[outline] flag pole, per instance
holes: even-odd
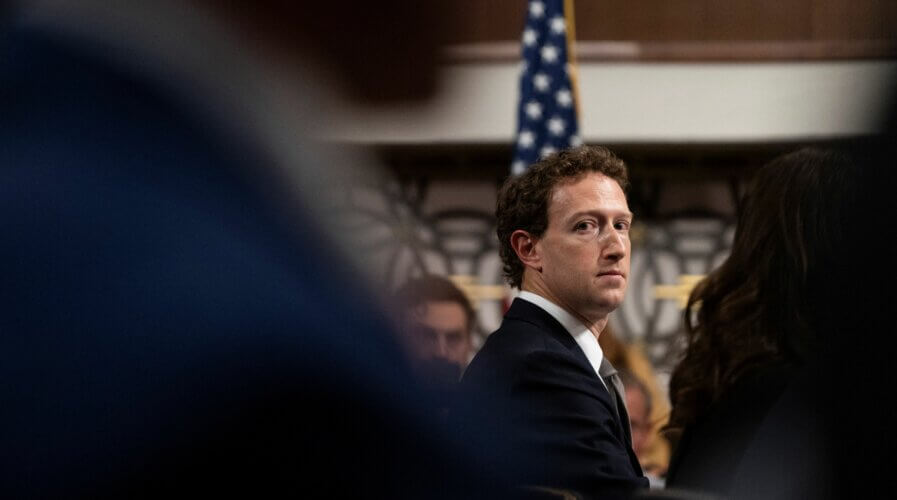
[[[571,84],[576,115],[580,120],[582,116],[580,112],[580,99],[578,79],[578,67],[575,49],[575,42],[576,38],[575,33],[574,0],[564,0],[564,13],[567,21],[566,34],[568,57],[568,71]]]

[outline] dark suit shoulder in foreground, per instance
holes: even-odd
[[[105,53],[52,33],[15,30],[0,45],[0,223],[6,230],[0,244],[0,361],[4,374],[0,397],[4,403],[3,452],[0,456],[0,498],[161,498],[178,496],[428,498],[496,497],[475,479],[478,469],[462,470],[476,461],[441,424],[428,419],[426,394],[408,382],[412,380],[386,319],[321,234],[299,210],[278,210],[268,178],[276,170],[260,147],[207,121],[205,111],[185,105],[185,98],[116,64]],[[295,166],[320,172],[327,160]]]
[[[462,381],[462,392],[469,400],[498,402],[508,413],[496,417],[504,424],[499,426],[529,466],[522,483],[575,490],[586,495],[622,492],[647,485],[633,453],[627,445],[607,391],[571,335],[549,314],[534,304],[516,299],[498,330],[492,334],[469,366]]]

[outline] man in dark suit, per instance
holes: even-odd
[[[632,218],[623,189],[628,185],[625,164],[605,148],[583,147],[554,154],[535,164],[522,176],[509,179],[500,191],[496,212],[500,250],[508,283],[522,290],[508,311],[500,328],[489,337],[470,365],[461,383],[469,404],[491,401],[506,405],[508,412],[495,418],[504,424],[496,426],[527,464],[518,479],[525,489],[568,490],[587,497],[621,497],[648,485],[633,451],[622,386],[613,368],[604,358],[597,340],[611,312],[621,304],[626,288],[630,258],[629,230]]]

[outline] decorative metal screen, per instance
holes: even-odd
[[[495,200],[468,200],[467,206],[433,208],[427,199],[433,195],[452,199],[454,193],[438,193],[444,186],[426,182],[400,183],[393,180],[382,184],[357,189],[347,207],[351,229],[358,234],[363,246],[359,250],[368,265],[379,272],[381,281],[393,290],[412,277],[426,273],[450,276],[468,295],[476,307],[477,319],[474,331],[474,347],[479,348],[487,335],[499,326],[503,313],[516,291],[503,282],[492,209]],[[735,227],[726,217],[706,215],[637,222],[632,231],[633,249],[628,292],[623,304],[610,318],[620,337],[628,341],[641,343],[659,373],[667,373],[675,363],[679,345],[684,301],[695,282],[726,259]]]

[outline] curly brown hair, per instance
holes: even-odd
[[[508,178],[500,190],[496,207],[497,233],[505,278],[512,287],[521,288],[524,267],[511,246],[510,235],[517,230],[525,230],[536,238],[544,234],[548,224],[548,205],[555,188],[559,184],[576,182],[588,173],[597,172],[615,180],[625,192],[628,187],[628,175],[625,163],[607,148],[596,146],[582,146],[550,155],[534,164],[521,176]]]
[[[852,280],[838,260],[844,260],[847,235],[854,217],[851,211],[856,201],[857,172],[850,159],[840,152],[806,148],[777,158],[757,172],[751,192],[744,201],[730,255],[723,265],[708,275],[691,293],[685,313],[686,350],[670,379],[671,415],[665,430],[669,438],[676,439],[684,428],[702,417],[717,400],[752,370],[780,363],[798,364],[832,339],[843,312],[834,306],[849,292]]]

